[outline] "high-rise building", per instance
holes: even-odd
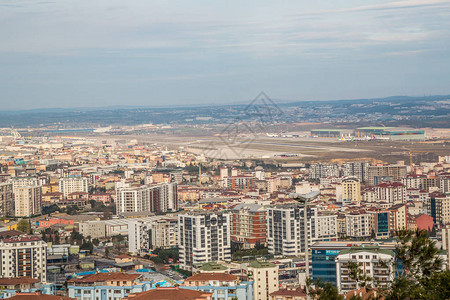
[[[174,183],[163,183],[152,186],[144,185],[137,187],[122,187],[116,189],[116,205],[118,213],[131,212],[143,212],[141,211],[159,212],[176,211],[178,208],[178,203],[177,184],[173,182]]]
[[[188,270],[192,270],[195,265],[202,264],[207,262],[231,260],[231,241],[230,237],[231,221],[231,214],[218,212],[191,212],[178,215],[180,263],[181,268]]]
[[[375,192],[377,200],[380,201],[395,204],[406,203],[406,187],[402,183],[398,182],[391,182],[389,183],[382,183],[378,184],[375,188]]]
[[[232,220],[231,238],[234,242],[241,243],[244,249],[252,248],[258,243],[262,245],[266,244],[267,235],[266,212],[265,207],[257,204],[237,204],[232,210],[233,215]]]
[[[68,177],[60,178],[59,183],[59,192],[63,193],[64,198],[67,198],[69,194],[76,192],[83,192],[87,193],[89,188],[88,184],[89,180],[87,177],[75,176],[71,176],[73,177]]]
[[[392,178],[393,181],[397,181],[400,180],[407,175],[407,166],[403,165],[387,165],[385,166],[369,166],[368,169],[368,184],[373,186],[375,183],[376,177],[388,177]]]
[[[339,177],[339,166],[336,164],[324,164],[319,163],[315,164],[312,164],[309,169],[309,175],[308,175],[310,179],[319,179],[325,177]]]
[[[159,211],[164,212],[170,211],[174,211],[178,210],[178,201],[177,188],[177,184],[176,182],[173,182],[169,183],[162,183],[158,185],[160,190],[160,199],[159,203],[160,203]]]
[[[342,175],[345,177],[354,177],[358,178],[361,182],[365,182],[367,181],[368,173],[368,168],[370,164],[367,162],[350,162],[346,163],[343,163],[341,166]]]
[[[439,192],[429,193],[429,198],[427,202],[427,214],[433,217],[434,224],[450,224],[450,195],[443,194]]]
[[[298,204],[290,204],[286,205],[278,205],[267,209],[267,237],[269,253],[274,255],[295,256],[304,254],[305,250],[304,207]],[[325,215],[319,216],[318,212],[316,208],[308,208],[307,213],[308,243],[310,244],[317,241],[324,240],[333,240],[337,239],[337,215]],[[327,228],[319,228],[319,222],[323,226]]]
[[[20,187],[33,186],[38,186],[42,185],[42,182],[36,177],[30,176],[26,176],[28,177],[15,177],[10,180],[10,181],[13,185],[13,190],[16,188]]]
[[[18,235],[0,240],[0,263],[1,277],[5,278],[18,277],[29,277],[37,279],[42,282],[46,282],[47,244],[40,238],[36,236],[23,234],[25,235]]]
[[[133,221],[128,224],[128,238],[129,252],[134,253],[144,253],[156,248],[170,248],[178,246],[178,220],[171,218],[159,218],[155,217],[154,219]]]
[[[354,211],[345,215],[346,219],[346,237],[358,238],[369,237],[374,233],[375,229],[374,222],[374,218],[373,214],[363,211]]]
[[[13,193],[13,183],[4,182],[0,184],[0,216],[9,216],[13,215],[14,198]]]
[[[349,203],[353,202],[357,204],[361,203],[361,188],[360,181],[358,178],[354,177],[348,177],[344,179],[343,179],[341,184],[342,186],[342,201],[345,203]]]
[[[20,217],[31,216],[41,214],[42,208],[41,204],[42,202],[42,186],[26,186],[22,187],[18,187],[14,189],[15,216],[22,216]]]
[[[450,193],[450,175],[446,175],[439,178],[439,182],[440,190],[442,193]]]
[[[152,211],[156,211],[157,206],[159,209],[160,190],[155,186],[148,186],[144,185],[137,187],[125,187],[116,189],[116,199],[117,213],[132,212]]]

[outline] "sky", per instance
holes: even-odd
[[[272,98],[288,101],[372,98],[399,95],[421,96],[425,95],[450,94],[450,0],[414,0],[402,1],[368,0],[271,1],[139,0],[0,0],[0,110],[15,110],[40,108],[94,107],[124,105],[157,106],[200,104],[223,104],[250,101],[262,91]]]

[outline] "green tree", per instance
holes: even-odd
[[[311,289],[312,283],[312,281],[309,277],[306,282],[306,288],[308,292],[309,290],[309,294],[312,299],[323,300],[344,300],[343,296],[339,294],[338,288],[330,282],[326,282],[319,280],[315,282],[315,287]]]
[[[19,221],[17,225],[17,230],[28,234],[32,234],[31,225],[29,221],[24,219],[23,219]]]
[[[440,250],[436,247],[436,243],[428,238],[428,233],[424,230],[409,231],[405,230],[397,231],[396,262],[396,266],[400,265],[403,267],[397,268],[397,275],[394,279],[385,300],[396,299],[427,299],[431,300],[446,299],[450,299],[450,288],[448,280],[450,276],[448,271],[442,271],[442,260],[439,255]]]

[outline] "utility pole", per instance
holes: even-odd
[[[308,202],[314,200],[319,196],[320,192],[318,191],[313,191],[306,194],[291,193],[290,196],[291,197],[299,202],[304,204],[304,232],[305,254],[305,271],[306,279],[307,281],[310,275],[309,268],[309,247],[308,243],[309,239],[309,235],[307,215],[307,210]],[[306,289],[307,299],[310,299],[309,294],[308,286],[306,284],[305,289]]]

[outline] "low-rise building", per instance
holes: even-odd
[[[235,298],[245,300],[253,300],[253,282],[241,282],[237,276],[225,273],[199,273],[184,280],[184,287],[188,289],[198,290],[212,293],[212,299],[216,300],[225,299],[231,299]]]
[[[350,276],[351,264],[352,263],[356,264],[361,269],[364,274],[373,279],[373,283],[376,282],[379,287],[386,287],[394,278],[394,268],[393,264],[395,255],[393,251],[382,249],[376,246],[366,246],[362,247],[354,247],[340,251],[336,258],[337,287],[342,294],[359,288],[357,281]]]
[[[142,274],[131,274],[116,272],[111,272],[109,273],[99,273],[77,277],[69,280],[67,288],[69,297],[75,298],[81,300],[90,300],[105,299],[118,300],[126,298],[131,294],[143,292],[150,290],[152,286],[152,281],[145,281]]]

